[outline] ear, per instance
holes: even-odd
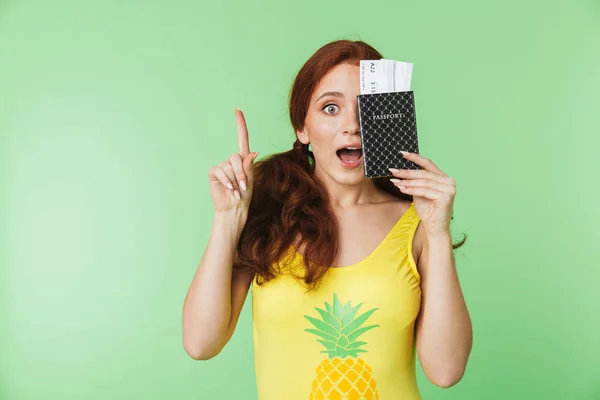
[[[296,134],[299,141],[303,144],[305,144],[305,145],[310,143],[310,140],[306,131],[306,128],[304,128],[300,131],[296,131]]]

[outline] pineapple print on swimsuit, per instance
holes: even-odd
[[[373,308],[357,317],[357,313],[363,304],[361,303],[353,307],[349,301],[343,306],[334,292],[332,304],[325,302],[325,309],[315,308],[322,318],[318,319],[310,316],[304,316],[317,329],[305,329],[320,338],[316,340],[326,348],[322,353],[329,355],[316,369],[316,376],[312,384],[312,391],[310,395],[310,400],[338,399],[343,400],[366,400],[379,399],[375,381],[371,374],[372,368],[360,358],[359,354],[368,351],[362,348],[368,343],[359,340],[360,335],[380,325],[363,326],[367,320],[378,308]]]

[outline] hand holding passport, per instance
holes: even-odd
[[[421,169],[418,165],[404,158],[400,152],[401,150],[415,153],[419,153],[414,100],[414,93],[410,89],[410,85],[412,73],[412,63],[401,62],[385,59],[379,60],[360,60],[360,93],[357,98],[365,177],[388,177],[392,176],[388,168],[405,169]]]

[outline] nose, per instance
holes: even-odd
[[[347,108],[344,114],[343,125],[343,133],[351,135],[358,134],[360,127],[358,116],[357,104],[353,104],[352,106]]]

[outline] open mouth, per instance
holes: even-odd
[[[337,157],[341,160],[343,165],[350,167],[357,166],[361,162],[362,158],[362,148],[343,148],[336,151]]]

